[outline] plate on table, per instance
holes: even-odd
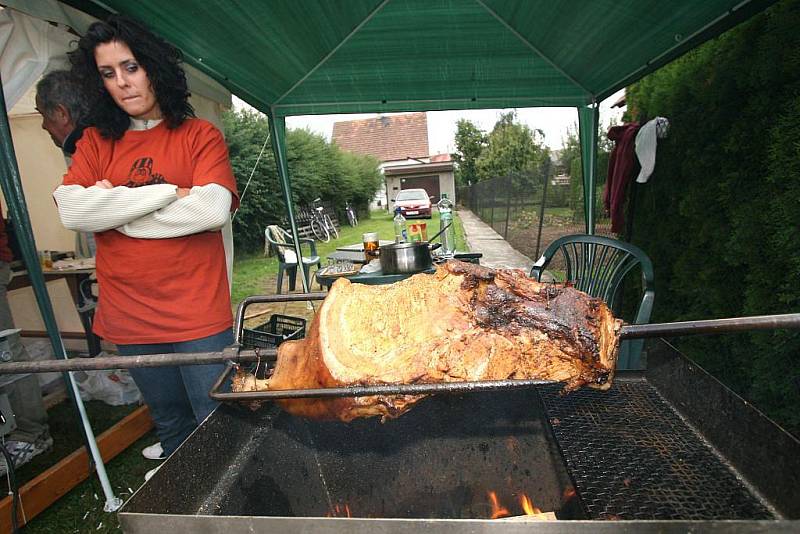
[[[331,277],[335,277],[353,275],[358,274],[359,268],[355,266],[351,266],[347,267],[335,265],[333,266],[327,266],[320,269],[317,274],[320,276]]]

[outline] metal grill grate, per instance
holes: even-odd
[[[559,386],[544,386],[540,391],[552,428],[572,476],[590,517],[594,519],[665,519],[703,520],[712,519],[773,519],[773,515],[756,496],[752,494],[731,469],[671,407],[663,397],[646,381],[618,381],[610,391],[602,392],[586,389],[561,397]]]

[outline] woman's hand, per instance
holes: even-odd
[[[110,181],[106,179],[102,180],[95,183],[95,187],[96,186],[102,189],[113,189],[114,187]]]
[[[190,193],[190,188],[182,188],[178,187],[176,193],[178,199],[188,196]]]

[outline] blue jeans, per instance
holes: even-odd
[[[210,365],[191,365],[175,367],[136,368],[129,370],[141,392],[150,412],[165,455],[169,456],[214,409],[218,403],[212,400],[208,394],[214,382],[224,369],[224,363]],[[234,342],[232,330],[227,329],[217,334],[194,340],[174,343],[117,345],[118,352],[124,356],[169,353],[214,352],[220,351]]]

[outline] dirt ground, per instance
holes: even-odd
[[[511,221],[509,225],[507,241],[517,250],[526,255],[535,261],[552,242],[561,237],[567,235],[585,233],[584,223],[575,223],[569,218],[545,216],[537,251],[538,223],[538,217],[531,220]],[[595,233],[599,235],[613,237],[610,228],[610,221],[605,219],[596,222]],[[552,268],[558,268],[560,263],[559,258],[555,258],[551,264]]]

